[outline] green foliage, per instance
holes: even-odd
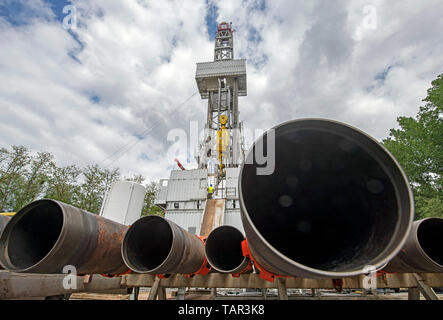
[[[158,189],[158,183],[154,182],[149,183],[151,184],[146,185],[145,204],[145,205],[142,211],[142,216],[151,215],[157,215],[164,216],[164,214],[163,210],[158,207],[159,206],[154,205],[155,196]]]
[[[415,196],[415,202],[416,218],[419,219],[432,216],[443,217],[443,99],[443,74],[432,82],[432,86],[428,91],[427,97],[423,101],[427,102],[425,106],[420,107],[419,113],[416,118],[408,117],[400,117],[397,119],[400,129],[391,129],[389,137],[383,141],[387,149],[395,156],[402,166],[408,177]]]
[[[89,165],[83,170],[84,180],[80,186],[79,203],[79,207],[93,213],[99,214],[104,196],[111,184],[118,180],[120,175],[118,169],[108,170],[110,169],[103,169],[96,165]]]
[[[26,176],[28,173],[28,166],[31,161],[31,157],[27,148],[22,146],[13,146],[11,152],[4,148],[0,148],[0,207],[5,211],[9,211],[14,210],[17,201],[22,191],[23,186],[26,182]]]
[[[63,167],[57,167],[53,161],[50,165],[51,169],[51,173],[48,179],[47,187],[44,198],[48,198],[61,201],[68,204],[74,205],[74,206],[78,204],[78,200],[80,193],[80,187],[77,182],[83,171],[78,167],[74,165],[67,166]]]
[[[156,182],[152,182],[150,183],[145,185],[146,189],[146,192],[144,200],[144,206],[142,210],[142,216],[151,215],[151,214],[164,216],[164,214],[163,210],[158,207],[159,206],[154,205],[155,196],[158,189],[158,183]],[[142,175],[138,174],[130,178],[127,178],[124,180],[129,181],[135,182],[141,184],[146,180],[145,179]]]
[[[64,202],[96,214],[100,211],[105,194],[113,182],[121,180],[118,168],[112,169],[102,168],[96,164],[81,168],[75,165],[61,166],[56,165],[53,155],[47,152],[39,152],[32,156],[28,148],[21,146],[12,146],[10,151],[6,148],[0,148],[0,212],[10,212],[17,211],[32,201],[43,198],[48,198]],[[162,210],[154,205],[155,194],[157,185],[154,181],[146,186],[147,190],[142,214],[163,214]],[[142,175],[138,174],[130,178],[123,179],[142,184],[145,179]]]

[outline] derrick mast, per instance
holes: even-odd
[[[162,179],[156,194],[155,204],[163,209],[165,213],[165,217],[192,233],[205,236],[218,225],[231,225],[238,229],[243,230],[240,212],[239,195],[238,188],[239,166],[244,160],[245,155],[243,133],[243,125],[239,118],[239,97],[247,95],[246,68],[246,59],[234,59],[234,45],[233,30],[231,24],[224,22],[218,25],[214,48],[214,60],[209,62],[197,63],[195,78],[200,96],[203,100],[207,100],[207,109],[204,139],[193,153],[199,167],[195,169],[185,168],[177,161],[178,169],[172,170],[169,179]],[[208,197],[208,190],[211,184],[214,190],[212,197]]]
[[[218,25],[214,51],[214,61],[210,62],[197,63],[196,80],[201,98],[208,100],[206,128],[206,140],[200,145],[200,149],[196,156],[199,168],[208,168],[208,163],[214,163],[215,169],[211,171],[216,177],[215,182],[216,186],[225,178],[225,168],[237,168],[244,158],[244,145],[242,124],[239,119],[238,97],[247,95],[246,68],[246,59],[234,59],[234,45],[232,25],[224,22]]]

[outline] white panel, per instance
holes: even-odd
[[[227,225],[232,226],[238,229],[245,235],[244,229],[242,224],[240,211],[239,209],[237,210],[225,210],[224,219],[224,225]]]
[[[144,202],[144,198],[146,191],[145,187],[137,183],[125,181],[118,181],[111,186],[105,197],[100,215],[106,218],[124,225],[130,225],[140,218]]]
[[[200,225],[202,217],[203,211],[204,210],[198,211],[181,211],[173,210],[175,211],[170,211],[166,212],[165,217],[167,219],[175,223],[184,229],[188,231],[190,227],[195,227],[196,233],[198,235],[200,231]]]
[[[177,170],[171,171],[171,176],[168,182],[168,189],[166,199],[168,202],[175,201],[186,201],[206,198],[206,187],[201,189],[201,179],[205,179],[207,176],[207,169],[198,169],[196,170]]]

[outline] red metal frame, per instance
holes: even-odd
[[[256,268],[260,271],[259,276],[262,279],[270,282],[274,282],[275,278],[291,278],[288,276],[277,275],[270,272],[265,269],[256,262],[251,253],[247,242],[247,239],[246,239],[242,241],[242,248],[243,256],[244,256],[250,259]]]

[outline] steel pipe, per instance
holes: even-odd
[[[323,119],[301,119],[280,124],[263,135],[255,142],[240,170],[239,188],[241,215],[250,251],[254,259],[263,269],[273,274],[317,278],[340,278],[368,273],[368,268],[380,268],[395,256],[403,246],[411,228],[414,212],[413,197],[406,176],[397,161],[383,146],[362,131],[342,123]],[[268,172],[274,161],[275,169]]]
[[[213,269],[221,273],[230,273],[234,274],[243,272],[248,267],[249,259],[243,256],[241,244],[245,237],[237,228],[231,226],[225,225],[214,229],[209,235],[206,240],[205,247],[206,258]]]
[[[204,244],[198,237],[188,232],[174,223],[160,216],[145,216],[136,221],[129,229],[124,238],[122,248],[122,253],[123,259],[128,268],[138,273],[161,274],[190,274],[196,272],[203,265],[205,258]]]
[[[3,231],[8,222],[9,222],[10,218],[6,216],[2,215],[0,215],[0,236]],[[0,266],[0,270],[1,270],[4,268]]]
[[[0,239],[0,262],[2,266],[11,271],[18,272],[51,274],[56,273],[62,273],[65,266],[74,266],[78,274],[117,274],[128,270],[121,257],[121,245],[125,233],[128,227],[61,202],[44,198],[31,203],[15,214],[7,225]]]
[[[394,259],[392,259],[384,269],[386,272],[396,272],[415,273],[419,272],[436,273],[443,273],[443,248],[442,244],[443,226],[443,219],[439,218],[426,218],[413,223],[412,229],[403,248]]]
[[[10,218],[6,216],[2,215],[0,215],[0,235],[9,221],[10,219]]]

